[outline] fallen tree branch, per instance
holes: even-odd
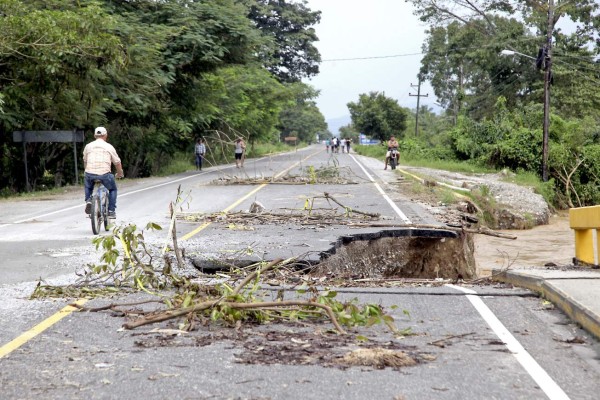
[[[381,215],[378,213],[370,213],[357,210],[353,209],[350,207],[346,206],[340,202],[332,196],[329,193],[325,192],[323,197],[328,200],[331,200],[343,208],[352,212],[368,216],[374,218],[379,218]],[[315,198],[320,198],[320,196],[316,196]]]
[[[341,334],[347,334],[337,320],[332,310],[329,306],[315,302],[295,300],[271,302],[249,303],[223,302],[219,299],[197,303],[190,306],[175,310],[171,310],[150,316],[146,316],[135,321],[127,322],[122,327],[126,329],[134,329],[138,327],[177,318],[188,314],[206,310],[212,308],[218,304],[233,309],[242,309],[285,308],[290,309],[293,307],[314,307],[323,309],[331,320],[337,331]]]
[[[436,340],[428,343],[430,345],[440,346],[441,343],[442,345],[444,341],[455,338],[461,338],[475,334],[475,332],[471,332],[469,333],[453,335],[448,335],[445,337],[441,339]]]
[[[275,259],[263,268],[259,268],[255,270],[246,277],[232,292],[231,296],[235,296],[253,279],[261,273],[263,273],[271,269],[281,262],[283,259]]]
[[[93,308],[89,308],[75,303],[69,304],[72,306],[82,311],[91,312],[96,312],[105,311],[110,309],[114,309],[116,307],[127,307],[145,304],[152,303],[163,303],[159,300],[149,300],[143,301],[130,303],[126,303],[120,304],[112,303],[108,305],[100,307]]]

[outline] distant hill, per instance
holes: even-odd
[[[326,121],[328,125],[329,130],[333,135],[337,136],[340,127],[347,125],[351,122],[351,119],[349,115],[345,116],[339,117],[338,118],[328,119]]]

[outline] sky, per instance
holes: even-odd
[[[421,53],[427,27],[414,15],[412,5],[401,0],[307,0],[307,5],[312,11],[321,10],[321,21],[315,28],[319,41],[314,44],[319,50],[322,60],[319,75],[305,82],[322,91],[316,101],[326,121],[350,115],[346,103],[357,101],[360,94],[373,91],[384,92],[386,96],[397,100],[400,105],[415,110],[417,101],[417,74],[420,67]],[[428,105],[436,109],[432,87],[426,82],[421,85],[421,94],[429,96],[420,98],[420,105]],[[329,61],[351,58],[387,57],[398,56],[394,57],[346,61]]]

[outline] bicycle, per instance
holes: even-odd
[[[99,179],[94,180],[94,187],[92,195],[90,198],[91,205],[91,211],[90,216],[93,234],[98,234],[100,230],[101,225],[104,225],[105,232],[109,230],[108,205],[108,191]]]

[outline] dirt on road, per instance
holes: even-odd
[[[541,225],[528,230],[519,230],[501,231],[518,237],[514,241],[485,235],[475,235],[475,257],[479,276],[490,275],[491,269],[504,268],[509,266],[514,269],[527,267],[566,266],[571,265],[575,255],[574,234],[570,228],[568,214],[564,212],[550,217],[549,225]]]

